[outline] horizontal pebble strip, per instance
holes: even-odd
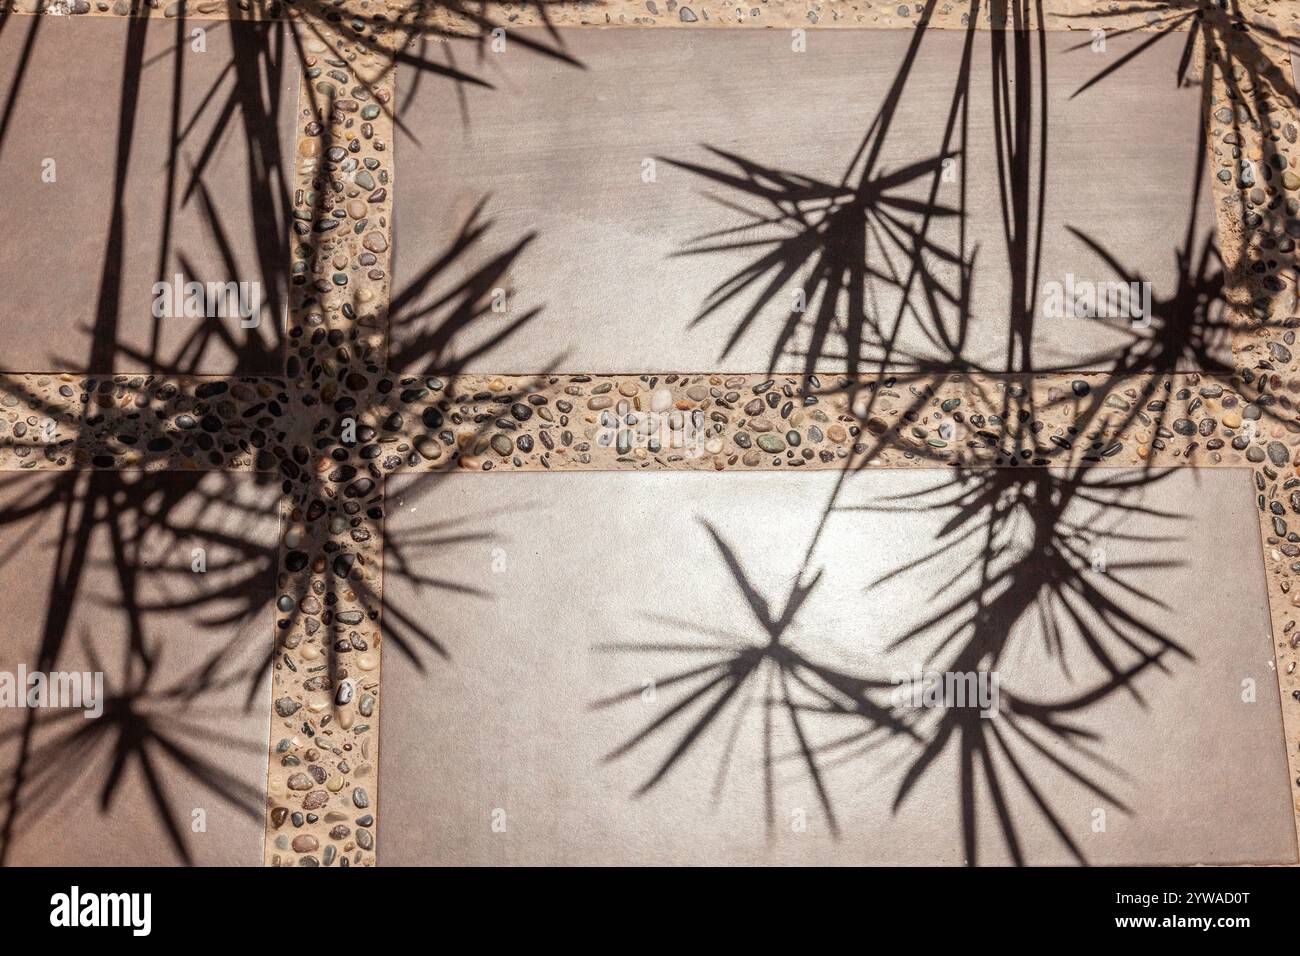
[[[275,471],[277,465],[270,449],[283,442],[286,412],[290,404],[283,381],[271,379],[172,378],[148,375],[1,375],[0,380],[0,470],[63,470],[67,469]]]
[[[1268,461],[1275,467],[1292,467],[1300,439],[1272,421],[1275,397],[1201,375],[1116,379],[1098,373],[1014,378],[943,376],[937,378],[683,375],[657,375],[515,377],[466,375],[447,382],[437,377],[397,381],[374,415],[375,436],[371,454],[386,467],[431,470],[456,467],[479,471],[817,468],[1066,465],[1095,462],[1127,467],[1146,463],[1239,466]]]

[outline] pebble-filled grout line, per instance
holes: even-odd
[[[1064,466],[1093,463],[1112,466],[1287,467],[1296,452],[1277,435],[1273,405],[1236,378],[1195,373],[1115,377],[1100,372],[1024,376],[887,374],[871,376],[666,373],[634,375],[477,375],[406,377],[379,376],[374,392],[347,392],[342,407],[358,421],[365,470],[374,480],[403,471],[655,470],[660,469],[761,470],[774,468]],[[302,472],[279,444],[294,420],[315,414],[316,399],[290,401],[289,394],[312,394],[298,356],[293,390],[277,380],[174,380],[137,376],[0,376],[0,414],[5,420],[0,471],[84,467],[155,470],[227,469]],[[315,312],[318,334],[327,352],[338,342]],[[341,391],[330,381],[322,394],[337,403]],[[373,352],[362,377],[379,374]],[[362,252],[366,273],[384,271]],[[301,449],[319,440],[298,435]],[[333,367],[325,356],[317,369]]]
[[[1206,123],[1221,242],[1233,287],[1248,290],[1234,327],[1235,374],[1141,375],[1115,379],[1103,374],[837,376],[684,374],[390,377],[385,366],[392,171],[390,33],[365,31],[383,5],[347,4],[354,22],[326,25],[301,5],[240,8],[238,19],[291,14],[306,53],[296,152],[294,280],[285,381],[121,375],[0,375],[0,470],[94,468],[279,470],[284,478],[268,787],[266,862],[272,865],[374,865],[377,804],[384,477],[402,471],[630,470],[891,467],[1152,466],[1251,467],[1257,492],[1289,758],[1299,786],[1300,696],[1297,681],[1300,535],[1289,526],[1300,518],[1299,426],[1294,405],[1300,382],[1293,359],[1297,220],[1296,109],[1268,85],[1289,72],[1286,52],[1267,44],[1246,51],[1268,61],[1226,83],[1216,74]],[[782,4],[762,9],[767,25],[915,26],[914,19],[848,24],[843,5]],[[166,15],[225,17],[226,5],[212,3],[162,6]],[[557,25],[577,25],[595,6],[564,4],[548,12]],[[118,15],[123,6],[78,2],[45,11]],[[931,26],[952,26],[953,3],[931,9]],[[772,13],[794,8],[805,15],[773,23]],[[509,24],[542,22],[526,7]],[[1247,7],[1277,21],[1277,4]],[[1074,27],[1069,17],[1049,17],[1047,28]],[[835,16],[807,17],[810,6],[835,10]]]
[[[157,471],[180,470],[276,471],[276,461],[269,449],[279,438],[289,401],[283,380],[264,378],[176,377],[148,375],[0,374],[0,471],[99,469]]]
[[[1236,378],[1249,381],[1258,402],[1267,400],[1268,424],[1261,437],[1276,454],[1253,464],[1275,657],[1282,706],[1284,732],[1298,836],[1300,832],[1300,633],[1300,589],[1294,588],[1300,577],[1300,431],[1296,403],[1300,396],[1300,368],[1295,357],[1297,329],[1300,323],[1300,153],[1300,107],[1291,60],[1293,53],[1284,42],[1249,43],[1247,31],[1221,29],[1217,35],[1225,41],[1210,48],[1207,59],[1213,64],[1212,99],[1205,105],[1205,124],[1217,212],[1219,243],[1227,274],[1227,293],[1240,304],[1232,338]],[[1281,35],[1297,35],[1293,28]]]
[[[382,43],[345,36],[326,24],[301,30],[305,71],[299,101],[293,214],[294,236],[287,377],[302,406],[293,423],[292,457],[282,509],[268,782],[266,861],[269,865],[374,865],[378,789],[383,526],[383,448],[366,414],[392,384],[385,373],[391,207],[392,58]]]
[[[570,470],[694,470],[839,469],[873,466],[906,467],[1067,466],[1080,464],[1239,467],[1268,462],[1278,467],[1290,461],[1291,449],[1265,434],[1264,414],[1231,379],[1199,374],[1115,377],[1095,372],[1017,377],[950,375],[923,376],[743,375],[665,373],[656,375],[457,376],[402,380],[380,409],[398,418],[418,415],[422,430],[409,437],[391,436],[409,469],[428,471],[456,467],[480,472]]]

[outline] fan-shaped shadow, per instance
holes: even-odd
[[[1250,302],[1237,303],[1255,327],[1267,327],[1287,287],[1281,276],[1279,256],[1295,249],[1296,234],[1286,232],[1289,210],[1276,188],[1288,161],[1279,148],[1280,138],[1262,130],[1277,100],[1300,109],[1300,91],[1279,63],[1297,55],[1290,39],[1266,23],[1250,18],[1237,0],[1175,0],[1161,3],[1133,0],[1116,12],[1145,14],[1147,26],[1158,31],[1091,78],[1075,94],[1115,81],[1131,64],[1158,45],[1180,36],[1182,45],[1175,81],[1182,85],[1199,85],[1205,126],[1210,130],[1219,181],[1233,187],[1248,236],[1227,266],[1230,284],[1247,288]],[[1282,312],[1294,311],[1296,293],[1292,285],[1289,302],[1281,301]],[[1242,147],[1246,143],[1259,143],[1260,155],[1250,158]],[[1226,102],[1216,100],[1216,80],[1225,90]],[[1100,19],[1101,13],[1075,15],[1082,21]],[[1111,37],[1132,31],[1115,31]],[[1182,254],[1192,253],[1186,244]]]
[[[775,768],[794,763],[815,791],[832,835],[840,836],[832,774],[866,773],[875,781],[890,773],[881,751],[904,755],[894,806],[899,811],[925,779],[955,766],[960,840],[967,863],[981,863],[982,808],[990,807],[1007,855],[1015,863],[1027,862],[1022,831],[1043,825],[1080,864],[1088,861],[1055,804],[1061,797],[1040,778],[1063,778],[1123,813],[1133,812],[1114,787],[1127,772],[1086,720],[1089,710],[1122,693],[1146,706],[1139,680],[1152,673],[1172,675],[1171,661],[1195,662],[1190,650],[1149,620],[1163,606],[1138,575],[1180,564],[1159,556],[1175,541],[1179,514],[1151,506],[1149,493],[1168,473],[1112,470],[1090,466],[1066,472],[1044,468],[957,470],[919,494],[852,504],[851,487],[837,487],[826,511],[840,522],[862,512],[895,511],[946,515],[929,552],[866,585],[870,591],[897,580],[939,582],[902,631],[867,664],[826,666],[800,645],[796,618],[823,575],[811,569],[816,542],[780,601],[772,604],[729,543],[703,519],[727,576],[743,595],[753,620],[713,627],[692,616],[647,616],[645,637],[598,644],[596,652],[695,659],[651,680],[663,702],[654,717],[607,755],[607,760],[628,758],[659,743],[665,752],[635,794],[650,792],[708,739],[719,756],[711,797],[721,800],[739,738],[760,739],[765,821],[770,834],[774,822]],[[936,706],[916,710],[900,694],[899,661],[947,674],[997,674],[1004,683],[993,713],[945,698]],[[639,685],[594,702],[595,712],[646,699]],[[1028,652],[1044,660],[1024,687],[1015,686],[1019,664]],[[1132,516],[1170,527],[1169,534],[1125,530],[1125,521]],[[777,720],[797,744],[792,754],[776,753]],[[1103,545],[1137,555],[1105,564]],[[928,784],[930,794],[954,789],[944,782]]]
[[[947,167],[963,155],[957,140],[969,81],[969,59],[975,28],[968,33],[942,140],[935,154],[897,169],[884,168],[881,156],[932,14],[925,11],[892,84],[838,183],[811,177],[713,147],[709,151],[724,164],[711,166],[677,160],[666,160],[729,192],[715,201],[738,216],[736,225],[693,238],[681,254],[700,255],[756,250],[760,255],[714,288],[693,322],[700,323],[749,297],[719,357],[725,357],[745,335],[755,332],[755,321],[763,312],[778,308],[786,315],[770,349],[769,372],[776,369],[784,357],[802,354],[806,374],[815,373],[834,342],[843,350],[835,357],[848,374],[918,362],[899,350],[906,326],[917,326],[921,338],[951,358],[951,370],[961,369],[968,321],[966,309],[974,258],[931,239],[930,228],[938,220],[964,216],[964,204],[954,208],[936,202]],[[946,283],[939,276],[943,265],[956,270],[956,278]],[[918,186],[929,186],[924,201],[915,197]]]
[[[853,718],[865,728],[862,735],[916,735],[888,701],[888,682],[857,676],[816,662],[797,647],[792,628],[801,607],[816,588],[821,574],[798,574],[781,603],[773,608],[746,573],[736,553],[713,527],[701,518],[735,586],[740,590],[753,617],[744,628],[719,631],[686,621],[650,617],[652,625],[686,631],[692,638],[686,642],[635,641],[600,644],[595,649],[604,652],[698,654],[701,664],[656,678],[656,689],[682,692],[663,713],[606,756],[607,761],[623,757],[656,735],[670,736],[669,726],[676,721],[683,727],[667,756],[637,792],[642,795],[659,783],[705,734],[726,734],[728,741],[718,765],[713,792],[715,800],[720,796],[730,765],[732,749],[743,724],[760,722],[764,749],[762,766],[765,819],[769,831],[774,823],[774,767],[780,758],[773,746],[773,720],[785,719],[797,742],[803,768],[812,783],[832,833],[839,834],[836,815],[817,754],[804,724],[810,712]],[[642,696],[643,688],[637,687],[594,702],[592,710],[601,710]]]
[[[1049,56],[1045,30],[1028,28],[1038,4],[994,3],[989,13],[1007,29],[967,30],[932,156],[894,170],[881,165],[889,142],[901,135],[893,129],[927,31],[929,12],[921,17],[902,64],[840,182],[824,181],[725,150],[711,149],[717,164],[669,160],[722,192],[713,196],[735,223],[690,239],[680,255],[756,253],[750,261],[718,284],[704,302],[694,322],[727,318],[734,323],[719,356],[724,357],[745,337],[763,333],[760,315],[785,314],[771,341],[768,371],[798,360],[807,374],[834,369],[848,375],[893,372],[906,382],[944,373],[1027,374],[1068,368],[1113,369],[1119,374],[1193,369],[1213,372],[1226,368],[1231,350],[1224,273],[1201,210],[1207,172],[1202,137],[1197,134],[1185,238],[1172,251],[1178,284],[1134,330],[1116,326],[1111,345],[1063,364],[1047,360],[1040,319],[1046,307],[1041,280],[1046,243],[1064,239],[1046,231],[1049,189]],[[969,164],[990,151],[995,158],[1002,247],[1000,255],[971,243],[967,181],[978,171]],[[1006,304],[1005,332],[1000,346],[982,346],[973,325],[971,293],[976,275],[987,276],[997,270]],[[985,144],[970,121],[975,44],[988,43],[993,117]],[[1103,242],[1069,225],[1079,249],[1114,271],[1114,280],[1144,283],[1152,278],[1124,266]],[[940,187],[949,178],[956,180],[956,202],[940,203]]]
[[[1123,531],[1122,522],[1133,513],[1176,524],[1182,516],[1146,505],[1143,493],[1169,473],[1117,472],[1087,466],[1069,475],[1047,470],[992,470],[956,475],[930,493],[938,498],[898,505],[905,511],[955,507],[929,556],[890,575],[909,575],[940,559],[951,568],[957,541],[969,542],[970,562],[935,590],[931,612],[896,639],[895,647],[916,645],[928,665],[955,673],[1003,671],[1013,656],[1013,642],[1026,640],[1036,622],[1044,644],[1042,651],[1057,667],[1060,690],[1035,689],[1039,700],[1032,703],[1004,685],[1002,720],[986,720],[970,709],[943,708],[930,728],[930,737],[910,766],[894,801],[897,809],[950,744],[959,751],[961,818],[965,859],[974,866],[979,860],[975,814],[981,777],[1009,855],[1018,864],[1026,862],[1017,833],[1025,818],[1010,806],[1010,790],[997,768],[1020,784],[1033,807],[1079,863],[1087,859],[1053,812],[1050,797],[1034,785],[1030,763],[1042,759],[1062,770],[1073,781],[1122,811],[1127,809],[1098,780],[1090,766],[1105,765],[1104,754],[1087,746],[1103,743],[1064,719],[1122,691],[1142,700],[1134,680],[1151,668],[1167,673],[1166,656],[1194,659],[1184,646],[1146,621],[1143,610],[1160,602],[1144,590],[1135,572],[1180,564],[1166,559],[1131,560],[1098,565],[1097,542],[1120,543],[1130,548],[1160,550],[1178,539]],[[1070,692],[1076,669],[1105,671],[1105,679],[1081,693]]]

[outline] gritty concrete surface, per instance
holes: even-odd
[[[854,476],[815,546],[813,534],[837,484],[835,475],[736,475],[723,486],[706,475],[523,477],[488,483],[468,476],[418,479],[390,489],[389,536],[408,539],[443,514],[458,514],[483,536],[438,551],[422,589],[390,579],[384,597],[439,621],[449,659],[391,654],[386,665],[384,862],[395,864],[963,863],[958,740],[988,746],[1027,863],[1068,863],[1073,859],[1030,797],[1035,787],[1082,855],[1095,864],[1293,862],[1297,854],[1249,473],[1181,471],[1148,486],[1119,491],[1120,471],[1094,472],[1075,486],[1039,471],[1023,480],[991,471],[954,486],[952,472],[869,472]],[[920,739],[871,721],[871,704],[887,705],[895,673],[962,665],[980,634],[994,641],[1004,710],[988,720],[973,718],[942,739],[939,713],[902,707],[893,711]],[[981,557],[988,525],[954,525],[953,496],[992,480],[1027,503],[1009,511],[991,564]],[[1011,859],[987,785],[972,788],[978,862],[1003,863]],[[1122,673],[1175,641],[1123,690],[1107,694],[1108,673],[1069,622],[1068,600]],[[896,810],[891,804],[926,744],[947,741]],[[1049,734],[1034,712],[1099,736],[1086,745]],[[1133,617],[1115,632],[1100,618],[1106,601]],[[815,760],[831,811],[817,795],[804,748]],[[1072,566],[1043,549],[1068,545],[1082,554]],[[1075,585],[1097,589],[1088,608],[1069,589]],[[1070,586],[1051,586],[1053,575],[1071,566]],[[1105,797],[1072,779],[1067,767],[1097,784]],[[1159,504],[1166,519],[1125,509]],[[968,627],[979,594],[987,616]],[[783,704],[787,693],[798,709],[798,727]],[[656,776],[679,745],[681,760]],[[755,659],[774,635],[779,649]],[[1257,694],[1243,701],[1244,680]]]
[[[286,279],[288,186],[281,164],[291,152],[300,72],[293,46],[283,25],[207,22],[179,33],[176,22],[40,17],[12,21],[0,36],[0,87],[11,109],[0,152],[8,181],[6,215],[10,239],[0,278],[6,291],[0,315],[8,334],[0,361],[2,371],[153,371],[279,374]],[[195,318],[177,307],[154,318],[154,283],[181,273],[185,281],[258,283],[264,304],[248,329],[239,315]],[[197,52],[191,30],[201,30],[206,51]]]
[[[0,651],[0,672],[103,672],[104,707],[94,719],[72,708],[0,708],[0,774],[6,782],[1,846],[6,864],[52,866],[159,865],[181,863],[257,866],[262,859],[267,724],[267,637],[272,631],[273,566],[276,529],[275,490],[251,475],[209,474],[9,474],[0,490],[0,615],[6,623]],[[195,572],[195,548],[202,549],[206,571]],[[21,514],[49,496],[47,507]],[[62,554],[78,557],[61,565]]]
[[[405,184],[395,223],[395,342],[448,316],[461,282],[504,290],[493,311],[443,350],[445,368],[521,373],[556,367],[606,373],[659,368],[735,372],[803,370],[811,346],[817,371],[967,364],[991,370],[1014,368],[1107,368],[1135,335],[1127,320],[1043,317],[1045,283],[1143,277],[1157,303],[1178,288],[1177,250],[1192,220],[1195,247],[1214,229],[1206,173],[1196,174],[1202,146],[1197,89],[1176,87],[1179,46],[1158,44],[1107,81],[1080,89],[1144,40],[1112,36],[1102,54],[1069,34],[1047,34],[1016,52],[999,53],[983,36],[971,44],[967,113],[954,81],[967,39],[961,32],[935,31],[920,40],[896,30],[812,33],[802,54],[784,33],[589,30],[564,32],[564,47],[582,69],[514,45],[488,56],[481,75],[496,88],[461,86],[399,66],[398,91]],[[781,345],[798,289],[819,266],[834,275],[861,261],[820,347],[812,336],[832,280],[824,277],[806,290],[794,335]],[[475,349],[537,308],[502,348]],[[895,78],[914,52],[911,73],[895,100]],[[696,323],[712,295],[734,293]],[[1024,207],[1014,207],[1004,184],[1015,179]],[[928,287],[908,271],[915,261],[932,277]],[[862,338],[856,363],[844,358],[853,336]],[[846,209],[836,220],[822,214],[831,201]],[[1013,327],[1009,316],[1027,312],[1033,324]],[[1211,358],[1222,361],[1231,354],[1225,339]]]

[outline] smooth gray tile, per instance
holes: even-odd
[[[0,807],[0,849],[8,865],[102,866],[195,864],[261,866],[263,856],[269,689],[268,657],[273,639],[278,488],[250,475],[64,473],[8,475],[0,494],[0,618],[5,622],[0,651],[0,673],[102,673],[105,704],[99,717],[64,708],[0,708],[0,774],[6,782],[6,799]],[[206,571],[195,573],[195,549],[202,549]]]
[[[428,51],[494,84],[489,90],[399,66],[401,184],[395,212],[395,358],[399,367],[524,372],[556,366],[588,372],[647,370],[800,371],[811,348],[817,370],[839,370],[856,354],[856,367],[972,364],[989,368],[1107,367],[1155,335],[1118,321],[1043,317],[1039,301],[1032,329],[1009,321],[1028,308],[1012,289],[1041,292],[1048,281],[1114,281],[1120,274],[1148,279],[1157,308],[1180,289],[1177,250],[1189,244],[1195,265],[1215,224],[1206,175],[1196,175],[1203,146],[1197,89],[1177,87],[1178,46],[1158,43],[1095,86],[1083,86],[1144,39],[1112,36],[1099,54],[1078,34],[1017,35],[981,32],[971,37],[965,97],[957,96],[966,35],[958,31],[812,31],[799,55],[786,31],[561,30],[562,41],[581,69],[510,43],[500,55],[439,43]],[[819,345],[812,335],[823,296],[810,295],[797,332],[781,339],[796,293],[824,251],[822,289],[865,266],[873,278],[826,313],[831,330]],[[1231,358],[1226,334],[1192,350],[1202,330],[1168,336],[1192,367]],[[875,210],[866,218],[838,187],[858,185],[866,160],[853,161],[865,139],[874,185],[850,193]],[[739,275],[742,293],[695,324],[711,293]],[[728,341],[789,259],[791,266],[735,343]],[[923,260],[936,285],[908,284],[909,261]],[[434,330],[446,333],[432,353],[402,345]],[[818,210],[831,195],[843,209],[832,234]],[[723,171],[735,181],[713,181],[670,160]],[[970,264],[969,293],[961,307],[962,273],[950,257],[957,253]],[[681,253],[717,243],[750,245],[697,256]],[[1164,316],[1182,328],[1193,312],[1175,307]],[[491,311],[494,288],[507,290],[506,309]],[[930,245],[917,257],[912,235],[923,232]],[[655,160],[653,184],[641,181],[645,161]],[[745,273],[770,252],[780,259]],[[758,226],[751,217],[775,217],[776,225]],[[909,61],[906,83],[893,86]]]
[[[384,864],[753,863],[961,864],[967,857],[960,750],[967,745],[978,769],[970,793],[976,861],[1002,864],[1014,859],[985,772],[992,767],[1027,863],[1069,863],[1076,860],[1034,800],[1037,792],[1084,859],[1101,865],[1296,861],[1296,844],[1256,516],[1248,472],[1181,470],[1149,486],[1121,487],[1131,474],[1102,470],[1080,487],[1039,472],[988,471],[958,487],[951,472],[865,472],[851,478],[806,565],[804,559],[836,474],[579,474],[425,477],[390,488],[386,537],[431,583],[418,584],[386,562],[385,619],[427,621],[447,654],[385,650],[384,801],[379,847]],[[963,670],[957,648],[996,650],[1002,710],[988,721],[966,712],[944,732],[941,711],[898,709],[919,737],[874,726],[867,703],[888,705],[894,675],[917,666]],[[816,583],[768,656],[757,660],[799,580]],[[939,752],[896,807],[909,773],[936,739]],[[840,831],[834,837],[803,748],[814,760]],[[786,707],[779,660],[800,722],[797,730]],[[766,828],[765,766],[771,766],[771,829]],[[659,779],[655,776],[685,740],[684,754]],[[742,589],[741,579],[767,607],[759,614]],[[704,693],[674,716],[676,704],[703,688]],[[733,571],[709,528],[734,554]],[[995,522],[980,501],[998,501]],[[957,522],[959,498],[973,517]],[[1113,685],[1105,659],[1125,680]]]
[[[6,119],[0,151],[6,182],[7,253],[0,271],[5,290],[0,316],[6,332],[0,371],[155,371],[280,374],[288,252],[289,186],[285,167],[291,164],[300,69],[285,25],[80,17],[38,17],[11,19],[0,33],[0,83]],[[264,303],[257,327],[242,328],[240,318],[153,317],[154,283],[179,274],[188,282],[259,282]],[[202,30],[206,51],[195,51],[195,30]],[[42,179],[52,160],[54,182]]]

